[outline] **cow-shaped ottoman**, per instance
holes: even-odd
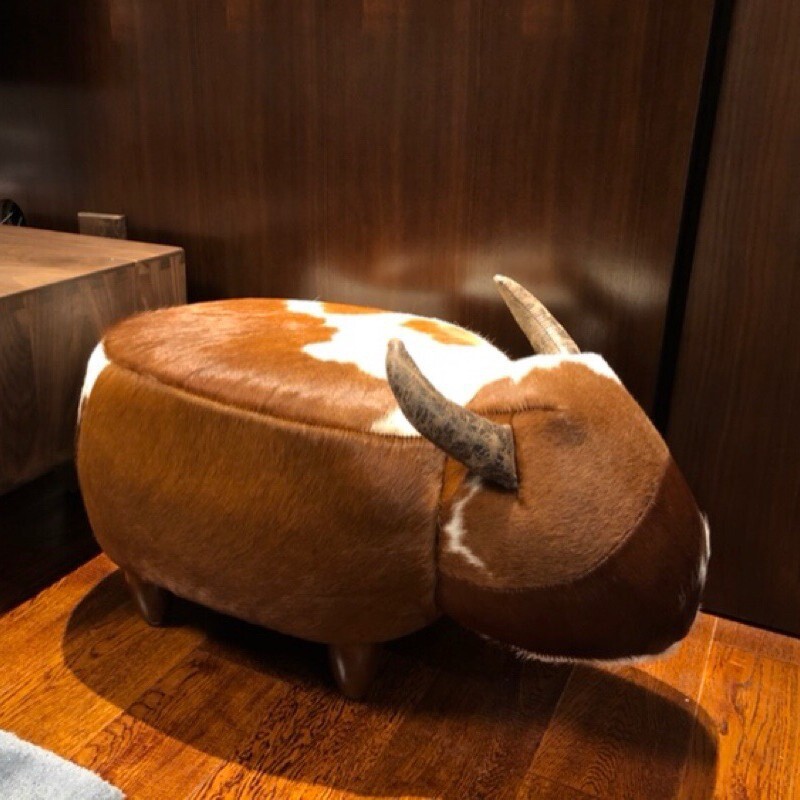
[[[123,569],[139,608],[149,623],[160,624],[169,592],[248,621],[329,645],[331,664],[340,689],[351,698],[365,693],[374,669],[376,644],[418,630],[443,614],[488,637],[542,658],[614,660],[661,653],[687,633],[698,608],[709,552],[707,526],[662,439],[601,356],[583,353],[540,303],[511,279],[497,277],[498,289],[538,354],[514,361],[477,334],[439,320],[325,302],[273,299],[226,300],[159,310],[130,318],[109,330],[90,358],[81,402],[77,455],[80,482],[93,531],[107,555]]]

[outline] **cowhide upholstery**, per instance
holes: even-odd
[[[123,320],[108,332],[90,360],[81,405],[77,457],[81,485],[93,529],[104,550],[120,566],[176,594],[273,629],[320,642],[378,642],[411,633],[445,613],[478,632],[533,653],[555,658],[614,659],[659,653],[687,633],[698,607],[708,556],[707,526],[661,437],[600,355],[567,352],[512,360],[479,335],[439,320],[315,301],[243,298],[164,309]],[[399,338],[421,372],[445,398],[513,431],[517,488],[507,489],[475,474],[423,437],[401,411],[386,372],[387,346]]]

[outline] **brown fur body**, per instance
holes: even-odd
[[[99,543],[117,564],[174,593],[259,624],[308,639],[327,642],[380,641],[400,636],[426,625],[436,617],[434,560],[436,511],[443,456],[425,440],[393,439],[309,425],[231,408],[172,388],[112,364],[100,377],[81,424],[78,465],[87,510]]]
[[[659,651],[684,634],[695,614],[702,582],[697,566],[704,560],[702,519],[664,444],[638,406],[615,380],[575,360],[485,382],[467,404],[470,409],[513,428],[520,489],[511,491],[480,481],[422,437],[377,433],[374,426],[397,406],[388,383],[357,364],[318,359],[307,348],[331,341],[337,329],[318,314],[293,310],[280,300],[238,300],[165,310],[127,320],[110,331],[103,343],[108,361],[83,404],[78,443],[78,470],[90,520],[101,546],[117,564],[176,594],[267,627],[321,642],[372,642],[398,637],[424,626],[444,612],[482,633],[541,654],[581,658],[614,658]],[[491,348],[475,334],[435,320],[407,318],[396,323],[445,347]],[[364,316],[383,312],[323,304],[321,314]]]

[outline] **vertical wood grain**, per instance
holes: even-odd
[[[4,5],[0,26],[5,78],[0,79],[0,125],[9,166],[0,172],[0,189],[23,204],[34,225],[70,227],[79,208],[125,209],[132,238],[178,244],[186,249],[190,300],[246,295],[319,297],[443,316],[478,329],[518,356],[530,350],[493,290],[492,273],[505,270],[542,294],[586,349],[603,351],[645,407],[652,401],[691,140],[713,0],[565,2],[561,0],[274,0],[268,3],[249,0],[74,1],[53,14],[44,0]]]
[[[72,457],[79,397],[88,357],[108,325],[135,312],[185,302],[185,278],[183,254],[179,249],[108,239],[5,226],[0,231],[0,493],[42,474]]]
[[[183,255],[178,253],[167,257],[138,263],[133,267],[134,275],[136,312],[145,311],[186,302],[186,279],[183,259]]]
[[[742,0],[736,3],[692,274],[669,428],[670,443],[711,523],[712,553],[706,595],[708,609],[800,634],[800,504],[800,426],[797,411],[800,398],[800,216],[796,211],[800,185],[800,6],[787,0],[767,4]]]

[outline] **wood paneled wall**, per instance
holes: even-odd
[[[645,405],[652,401],[712,0],[592,0],[78,0],[68,3],[4,3],[0,15],[0,195],[16,198],[34,225],[73,229],[77,210],[127,213],[130,237],[185,247],[191,300],[236,295],[316,296],[440,315],[473,326],[520,355],[526,344],[493,292],[491,274],[506,271],[543,295],[586,349],[602,350]]]
[[[727,614],[800,634],[800,298],[800,5],[790,0],[737,0],[692,273],[669,432],[672,446],[711,522],[713,549],[705,605]]]

